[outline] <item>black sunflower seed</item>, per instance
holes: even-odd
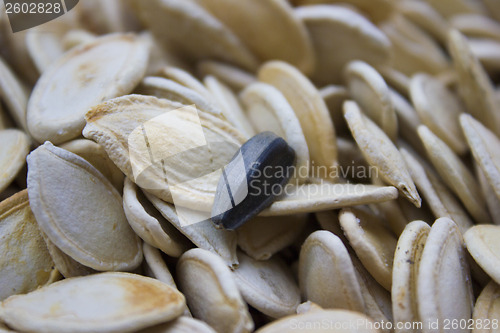
[[[219,181],[212,210],[212,221],[218,228],[235,229],[242,225],[270,205],[278,197],[283,193],[283,189],[292,174],[295,160],[295,153],[285,140],[271,132],[263,132],[253,137],[243,144],[231,161],[223,170],[222,175]]]

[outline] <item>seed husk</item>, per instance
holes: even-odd
[[[473,317],[474,322],[492,322],[499,319],[500,313],[499,303],[500,293],[500,286],[494,281],[490,281],[487,285],[481,292],[477,299],[476,303],[474,308]],[[474,329],[474,333],[485,333],[492,331],[488,328],[478,328],[480,327]]]
[[[162,257],[161,252],[157,249],[146,243],[143,243],[143,251],[145,262],[149,274],[150,272],[152,277],[176,289],[178,288],[166,264]]]
[[[213,99],[211,92],[195,77],[187,71],[177,67],[171,66],[165,66],[158,70],[158,72],[154,75],[169,79],[178,83],[196,92],[204,98],[209,101]]]
[[[228,266],[233,267],[237,266],[238,262],[236,255],[236,249],[237,243],[236,234],[232,231],[216,229],[212,222],[207,220],[190,225],[183,225],[180,221],[174,206],[146,192],[145,194],[148,199],[162,215],[166,219],[175,226],[175,227],[198,247],[212,252],[217,254],[225,261]]]
[[[309,150],[299,121],[294,111],[286,99],[280,91],[269,84],[261,83],[253,83],[245,88],[240,95],[242,101],[246,108],[246,113],[256,128],[259,132],[270,131],[285,139],[296,153],[296,169],[302,171],[298,175],[299,180],[304,181],[309,178]]]
[[[201,77],[211,75],[217,78],[222,82],[223,82],[236,91],[240,91],[250,84],[257,81],[257,78],[251,73],[239,68],[225,63],[214,61],[208,60],[204,60],[199,62],[197,66],[197,71]]]
[[[18,126],[25,130],[27,129],[26,118],[26,109],[28,102],[28,93],[26,89],[22,84],[15,74],[8,66],[2,58],[0,58],[0,98],[5,104],[12,117]]]
[[[469,268],[465,254],[465,248],[463,240],[457,225],[451,219],[443,217],[435,221],[427,238],[421,257],[417,280],[417,296],[418,312],[423,325],[423,332],[432,332],[428,323],[437,321],[441,322],[445,319],[467,320],[471,318],[473,306],[473,296]],[[465,328],[457,332],[469,332]]]
[[[133,332],[139,329],[168,321],[181,315],[185,306],[184,296],[177,290],[159,281],[138,275],[128,273],[108,272],[81,277],[66,279],[52,284],[25,295],[12,296],[1,304],[0,318],[13,328],[22,331],[50,332],[54,333],[71,332],[79,333],[90,332]]]
[[[422,125],[418,127],[418,132],[427,152],[427,156],[434,166],[436,170],[443,180],[448,186],[459,198],[468,211],[478,223],[490,221],[486,208],[482,193],[476,180],[472,174],[454,152],[441,140],[426,127]]]
[[[262,132],[244,143],[228,165],[226,165],[219,181],[212,208],[211,221],[219,228],[230,229],[236,229],[268,207],[278,197],[266,187],[268,183],[271,189],[276,185],[281,188],[285,186],[291,175],[291,170],[295,162],[295,152],[284,139],[271,132]],[[270,168],[272,173],[269,177],[265,171]]]
[[[168,255],[174,257],[178,257],[191,247],[190,242],[167,220],[156,209],[147,199],[139,188],[127,178],[125,182],[123,197],[123,205],[125,214],[130,225],[137,235],[143,239],[147,243],[159,249]]]
[[[460,32],[464,35],[470,37],[478,38],[493,39],[500,40],[500,24],[496,21],[484,15],[472,14],[462,14],[460,15],[456,15],[451,18],[450,23],[452,27]]]
[[[30,204],[40,228],[57,247],[75,260],[84,265],[97,270],[121,270],[134,269],[142,262],[142,251],[140,245],[140,241],[128,224],[123,209],[121,196],[109,181],[96,169],[81,157],[57,147],[47,142],[32,152],[28,157],[28,188]],[[78,191],[64,191],[74,186]]]
[[[474,224],[470,218],[467,213],[443,182],[430,166],[425,163],[414,153],[401,147],[400,151],[420,192],[426,200],[435,217],[448,217],[457,223],[462,233],[466,231]]]
[[[288,316],[268,324],[256,331],[256,333],[291,333],[296,332],[295,324],[298,327],[308,327],[307,332],[315,332],[330,333],[342,332],[335,326],[342,327],[349,327],[349,323],[359,322],[367,324],[359,328],[355,328],[352,330],[341,330],[346,332],[367,333],[372,333],[379,332],[379,330],[374,328],[374,323],[372,319],[358,312],[343,310],[318,310],[296,315]],[[334,325],[327,325],[326,328],[314,329],[319,324],[317,323],[328,322],[334,323]]]
[[[380,177],[385,181],[399,189],[400,192],[418,208],[421,204],[421,200],[401,155],[388,136],[375,124],[369,119],[363,115],[358,105],[355,102],[349,101],[344,102],[344,116],[348,124],[352,134],[365,158],[370,164],[376,167],[379,172]]]
[[[180,289],[186,297],[187,303],[194,316],[206,322],[218,332],[249,332],[253,330],[254,325],[247,307],[240,294],[233,274],[220,257],[208,251],[200,249],[191,249],[182,255],[177,264],[177,276]]]
[[[307,220],[307,214],[294,214],[296,215],[267,217],[255,217],[239,228],[237,230],[238,245],[247,255],[256,260],[266,260],[270,258],[276,253],[282,250],[293,243],[303,230]]]
[[[425,125],[441,139],[457,154],[462,155],[468,151],[467,146],[464,142],[464,137],[459,124],[459,117],[465,110],[458,98],[442,83],[429,75],[421,73],[413,76],[410,85],[410,92],[412,101],[421,121]]]
[[[27,109],[27,121],[30,134],[40,143],[50,139],[55,145],[80,136],[85,124],[84,117],[89,108],[106,100],[129,93],[142,78],[145,73],[149,52],[140,39],[132,34],[117,34],[98,38],[94,42],[77,47],[68,52],[45,71],[35,87],[30,97]]]
[[[359,210],[353,209],[342,209],[339,215],[340,224],[350,244],[365,267],[380,285],[381,285],[387,290],[391,290],[392,278],[392,269],[397,240],[390,230],[386,228],[382,221],[375,216]]]
[[[192,59],[199,59],[210,58],[226,61],[250,70],[257,68],[257,59],[233,32],[208,11],[194,1],[154,0],[155,1],[137,2],[137,7],[142,23],[150,29],[160,43],[167,48],[174,44],[183,55],[188,55]]]
[[[482,124],[469,115],[465,114],[460,117],[460,122],[466,138],[475,160],[480,167],[499,200],[500,200],[500,156],[498,153],[500,150],[500,139]]]
[[[261,312],[273,318],[280,318],[295,313],[297,307],[300,303],[300,295],[299,288],[289,267],[286,266],[284,262],[277,257],[264,261],[258,261],[247,256],[238,252],[239,264],[238,268],[234,270],[235,279],[244,300],[250,305],[257,309]]]
[[[316,70],[312,76],[313,80],[321,84],[339,84],[342,80],[342,71],[345,65],[352,59],[358,59],[374,65],[382,65],[389,60],[390,41],[379,29],[363,16],[350,9],[333,5],[313,5],[296,8],[296,14],[305,24],[311,36],[316,56]],[[349,40],[349,48],[338,48],[342,45]],[[335,53],[335,57],[330,56]]]
[[[255,135],[256,133],[251,123],[245,114],[241,105],[237,97],[230,88],[213,76],[209,75],[204,78],[204,83],[218,105],[220,106],[222,113],[235,127],[249,138]]]
[[[366,310],[359,283],[356,276],[355,270],[348,252],[345,246],[339,238],[329,231],[322,230],[315,232],[308,236],[301,248],[299,260],[299,282],[302,295],[306,299],[315,303],[324,308],[337,308],[363,312]]]
[[[325,166],[329,171],[336,168],[337,164],[337,150],[335,142],[336,138],[333,124],[326,106],[319,92],[307,78],[295,68],[283,62],[277,61],[272,61],[263,65],[260,69],[258,75],[259,80],[269,84],[281,91],[294,111],[301,125],[308,146],[311,159],[315,162],[317,166]],[[330,178],[329,174],[321,176]]]
[[[388,135],[391,140],[395,141],[398,133],[398,123],[389,88],[380,74],[372,67],[363,61],[356,60],[347,64],[345,71],[345,76],[350,96],[354,99],[365,113]]]
[[[418,322],[420,319],[418,313],[418,307],[415,301],[417,298],[417,280],[420,262],[425,243],[431,228],[428,224],[422,221],[412,221],[406,227],[398,240],[394,259],[391,295],[392,293],[392,305],[394,320],[396,322]],[[416,333],[416,330],[407,330],[397,329],[396,332]]]
[[[27,190],[24,190],[0,202],[0,232],[2,241],[0,244],[0,248],[2,255],[0,262],[0,302],[13,294],[25,293],[29,292],[47,283],[53,282],[54,264],[44,242],[36,221],[30,208]]]
[[[25,159],[29,152],[31,142],[28,136],[20,130],[14,129],[6,129],[4,130],[0,130],[0,141],[1,143],[0,148],[0,193],[8,187],[15,178],[16,176],[21,170],[25,164]]]
[[[208,325],[204,322],[200,320],[183,316],[170,322],[152,327],[147,328],[136,333],[201,333],[216,333],[215,330]]]
[[[296,16],[291,6],[286,1],[267,1],[241,0],[237,2],[230,0],[197,0],[201,5],[209,11],[238,36],[241,40],[261,61],[274,60],[282,60],[294,66],[304,73],[309,75],[314,69],[314,52],[310,38],[304,25]]]
[[[471,255],[477,263],[492,279],[498,283],[500,282],[500,261],[497,238],[500,233],[500,226],[492,225],[476,225],[468,230],[464,235],[464,239],[468,250]]]
[[[468,112],[495,133],[500,136],[500,113],[493,86],[490,79],[477,59],[472,52],[471,48],[464,36],[455,30],[451,30],[449,34],[449,51],[452,58],[455,70],[458,76],[458,92],[463,100]]]

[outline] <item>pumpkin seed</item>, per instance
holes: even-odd
[[[497,238],[500,232],[500,227],[495,225],[476,225],[468,230],[464,235],[464,237],[468,251],[477,263],[492,279],[498,283],[500,282],[500,268],[499,264],[500,258],[498,255],[498,242],[494,240]]]
[[[209,11],[240,38],[245,45],[262,61],[273,60],[284,60],[306,74],[312,73],[314,69],[314,52],[310,38],[302,22],[296,17],[291,6],[285,1],[264,1],[242,0],[237,3],[230,0],[197,0],[203,7]]]
[[[394,260],[392,280],[392,308],[395,322],[408,323],[419,322],[418,307],[415,301],[417,298],[417,280],[422,253],[431,227],[426,223],[422,221],[412,221],[406,227],[398,240],[394,256]],[[395,332],[406,332],[408,333],[419,332],[415,329],[396,329]]]
[[[185,300],[182,294],[175,289],[159,281],[134,274],[126,273],[109,272],[62,280],[28,294],[12,296],[1,304],[0,318],[10,326],[21,331],[56,332],[133,332],[142,328],[169,321],[181,315],[185,305]]]
[[[205,60],[198,63],[197,69],[201,77],[211,75],[217,78],[222,82],[223,82],[236,91],[240,91],[248,85],[258,80],[254,75],[239,68],[220,62]]]
[[[212,93],[206,89],[203,83],[193,76],[188,72],[180,68],[171,66],[163,66],[156,74],[156,76],[160,76],[169,79],[190,89],[196,92],[204,98],[210,102],[213,98]]]
[[[153,247],[146,243],[143,243],[143,250],[145,262],[147,266],[148,271],[151,273],[152,277],[176,289],[177,287],[175,282],[168,268],[163,259],[159,250]]]
[[[488,38],[500,40],[500,24],[496,21],[488,17],[483,15],[473,14],[460,14],[452,17],[450,21],[452,27],[457,30],[461,33],[469,37],[484,38]]]
[[[0,203],[0,233],[2,241],[0,244],[0,249],[3,254],[0,261],[0,301],[5,299],[11,295],[30,292],[40,286],[53,282],[55,277],[54,264],[49,254],[29,205],[27,190],[24,190],[1,202]]]
[[[342,80],[342,71],[345,65],[352,59],[362,60],[372,65],[380,65],[386,63],[389,59],[390,42],[387,38],[379,29],[363,16],[350,9],[339,6],[329,5],[315,5],[299,7],[295,10],[297,15],[305,24],[311,37],[316,56],[316,70],[312,76],[313,80],[321,84],[339,84]],[[349,47],[339,49],[337,45],[342,45],[349,40]],[[335,57],[330,56],[334,53]]]
[[[128,224],[123,209],[121,196],[108,180],[96,169],[81,157],[57,147],[47,142],[32,152],[28,157],[28,188],[31,208],[41,229],[54,244],[65,253],[80,263],[96,270],[123,270],[132,269],[138,266],[142,260],[142,252],[139,239],[134,233]],[[75,188],[79,191],[64,191],[68,188]]]
[[[34,138],[40,142],[49,140],[56,144],[62,143],[79,136],[85,124],[84,116],[88,109],[98,103],[130,92],[140,80],[145,72],[149,52],[140,39],[131,34],[117,34],[98,38],[90,44],[85,44],[73,49],[68,52],[45,71],[35,87],[30,97],[27,109],[27,119],[29,131]]]
[[[426,127],[422,125],[418,127],[418,132],[427,152],[428,157],[443,180],[448,186],[459,198],[468,211],[478,223],[483,222],[489,222],[490,219],[487,213],[484,200],[480,189],[475,178],[463,163],[448,146]]]
[[[332,178],[330,172],[336,168],[337,164],[337,151],[335,141],[335,133],[332,121],[330,117],[326,106],[318,91],[310,81],[301,73],[293,67],[283,62],[276,61],[272,61],[263,65],[260,69],[258,75],[260,81],[273,85],[276,88],[283,94],[296,114],[301,126],[308,145],[310,156],[317,166],[322,166],[326,167],[328,171],[326,175],[320,175],[321,177]]]
[[[445,319],[452,320],[468,320],[472,317],[473,298],[469,268],[465,255],[465,249],[463,240],[457,225],[451,219],[444,217],[436,220],[430,231],[421,256],[417,280],[417,296],[418,312],[423,325],[423,332],[432,332],[433,330],[429,323],[437,321],[442,324]],[[467,328],[458,328],[455,332],[469,332]],[[438,332],[444,332],[443,326],[439,326]]]
[[[239,264],[238,268],[234,272],[236,282],[244,300],[249,304],[263,313],[273,318],[278,318],[295,313],[297,307],[300,303],[300,293],[291,271],[280,258],[274,257],[265,261],[258,261],[247,256],[238,252]]]
[[[229,62],[247,69],[254,69],[258,65],[255,57],[236,35],[227,27],[208,11],[194,1],[155,0],[144,2],[137,2],[137,7],[142,23],[151,30],[160,43],[167,47],[173,44],[185,55],[195,59],[213,58]]]
[[[309,179],[309,150],[299,121],[289,103],[280,91],[272,86],[264,83],[253,83],[247,87],[240,95],[243,102],[246,107],[246,112],[249,118],[259,132],[267,131],[271,131],[285,139],[290,146],[296,152],[296,170],[298,170],[297,178],[302,181]]]
[[[402,157],[387,135],[375,124],[371,120],[364,116],[356,103],[352,101],[346,101],[344,104],[344,116],[353,135],[366,160],[378,170],[381,178],[385,181],[399,189],[400,192],[417,207],[420,207],[421,200]]]
[[[26,109],[28,102],[28,92],[14,73],[7,65],[4,60],[0,57],[0,98],[5,104],[5,105],[18,126],[25,130],[27,129],[26,118]]]
[[[342,209],[339,215],[340,224],[350,244],[365,267],[375,279],[379,283],[387,290],[391,290],[392,278],[392,269],[397,240],[393,234],[384,226],[382,221],[376,218],[376,216],[368,214],[359,210],[351,209]]]
[[[492,322],[499,319],[500,315],[499,311],[500,311],[498,302],[499,302],[500,291],[499,286],[495,281],[491,281],[482,291],[477,299],[476,304],[474,308],[473,318],[474,322]],[[487,328],[481,328],[477,325],[478,327],[473,330],[474,333],[482,333],[491,332],[491,330]]]
[[[156,326],[147,328],[141,331],[136,332],[138,333],[194,333],[216,333],[211,327],[204,322],[196,319],[183,316],[165,324],[161,324]]]
[[[321,230],[313,233],[306,239],[301,249],[299,261],[299,281],[301,292],[305,299],[310,300],[315,303],[324,308],[334,308],[364,312],[365,306],[359,283],[356,276],[355,270],[348,252],[346,248],[340,239],[332,233],[328,231]]]
[[[263,132],[253,137],[244,143],[224,170],[218,184],[211,215],[212,222],[219,228],[230,229],[236,229],[258,214],[275,200],[277,196],[272,190],[275,186],[284,187],[291,176],[291,170],[295,161],[295,152],[283,139],[270,132]],[[267,169],[271,169],[272,175],[268,176]]]
[[[345,75],[350,95],[373,121],[395,142],[398,130],[398,125],[395,111],[389,89],[381,75],[372,67],[366,63],[361,61],[356,60],[347,64],[345,71]]]
[[[249,313],[246,305],[242,298],[237,286],[234,276],[224,262],[220,257],[208,251],[200,249],[191,249],[182,255],[177,264],[177,275],[180,289],[186,297],[187,303],[194,316],[204,321],[214,328],[217,332],[249,332],[253,330],[254,325]]]
[[[473,54],[470,46],[465,37],[455,30],[452,30],[449,34],[449,51],[452,58],[455,70],[458,76],[458,91],[469,113],[480,121],[491,130],[498,135],[500,135],[500,113],[493,86],[489,78],[478,60]]]
[[[16,176],[21,170],[25,164],[25,159],[29,152],[31,142],[28,136],[22,131],[15,129],[7,129],[3,130],[0,130],[0,142],[3,142],[0,146],[0,192],[6,189]]]

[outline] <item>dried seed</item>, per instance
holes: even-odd
[[[251,258],[240,252],[238,253],[239,263],[238,268],[234,270],[235,280],[244,300],[249,304],[264,314],[273,318],[280,318],[295,313],[297,307],[300,303],[300,293],[291,270],[277,256],[265,261],[258,261]]]
[[[198,109],[212,114],[215,116],[220,117],[222,113],[218,106],[209,100],[206,99],[201,95],[195,91],[180,84],[172,80],[160,77],[151,77],[151,76],[143,79],[141,83],[136,90],[142,95],[150,95],[187,105],[194,104]]]
[[[87,125],[84,130],[84,136],[92,139],[104,147],[109,156],[125,175],[146,190],[169,202],[173,201],[171,189],[165,180],[165,171],[168,176],[168,182],[175,185],[176,204],[185,207],[196,207],[200,210],[210,212],[220,174],[220,168],[227,164],[246,138],[226,121],[191,107],[187,107],[179,103],[153,97],[137,95],[130,95],[114,99],[94,107],[87,115]],[[144,142],[146,138],[143,133],[143,127],[146,131],[148,142],[156,149],[152,160],[149,151]],[[190,150],[197,147],[200,149]]]
[[[138,12],[143,24],[150,29],[160,43],[166,46],[173,44],[184,54],[195,59],[209,58],[223,60],[250,70],[257,68],[257,59],[234,33],[214,16],[194,1],[158,0],[153,1],[137,2]]]
[[[256,260],[266,260],[270,258],[276,253],[291,245],[302,232],[307,221],[307,214],[294,214],[296,215],[268,217],[255,217],[239,228],[237,230],[238,245],[247,255]]]
[[[392,45],[392,61],[391,66],[396,70],[408,76],[412,75],[419,72],[424,72],[432,74],[437,74],[449,68],[449,62],[447,56],[438,44],[427,33],[417,26],[401,15],[393,15],[391,19],[381,24],[380,29],[389,39]]]
[[[90,107],[107,100],[130,92],[140,80],[145,73],[149,52],[140,39],[131,34],[117,34],[98,38],[90,44],[86,44],[71,50],[58,60],[45,72],[37,83],[32,93],[28,104],[27,119],[29,131],[38,142],[49,140],[56,144],[61,143],[79,136],[85,124],[84,116]]]
[[[220,257],[210,252],[200,249],[191,249],[182,255],[177,264],[177,276],[180,289],[186,297],[187,303],[194,316],[206,322],[218,332],[252,332],[254,325],[246,305],[242,298],[236,284],[235,277]]]
[[[500,291],[500,287],[495,281],[491,281],[482,291],[478,297],[474,308],[473,317],[474,322],[493,322],[498,319],[500,315],[499,311]],[[488,328],[482,328],[478,327],[473,330],[474,333],[484,333],[493,332]]]
[[[343,117],[342,108],[343,102],[349,98],[349,94],[346,88],[342,86],[334,85],[328,85],[319,90],[320,94],[328,108],[330,115],[334,125],[336,134],[340,136],[347,134],[349,131]],[[338,137],[337,140],[341,140]]]
[[[239,68],[230,65],[225,63],[207,60],[203,60],[205,61],[200,61],[197,65],[197,70],[200,76],[204,77],[208,75],[211,75],[219,79],[220,81],[225,83],[235,91],[239,91],[243,89],[248,85],[252,83],[257,81],[257,79],[254,75]]]
[[[261,61],[274,60],[282,60],[294,66],[305,74],[311,74],[314,69],[314,52],[310,38],[303,24],[294,14],[292,7],[285,1],[265,1],[243,0],[236,2],[229,0],[197,0],[201,4],[239,37],[242,41]]]
[[[183,234],[198,247],[212,252],[217,254],[225,261],[228,266],[232,267],[237,266],[238,262],[236,255],[236,250],[237,242],[235,233],[231,231],[216,229],[212,222],[207,220],[190,225],[185,225],[181,223],[177,214],[174,206],[150,194],[144,193],[149,200],[162,215],[166,219],[171,223]]]
[[[486,71],[490,74],[494,74],[500,67],[500,55],[499,57],[500,49],[500,40],[480,39],[473,39],[469,40],[469,44],[473,53],[477,58],[480,62]]]
[[[500,135],[500,110],[495,95],[495,91],[490,79],[477,59],[473,54],[470,46],[465,37],[455,30],[452,30],[449,34],[449,51],[452,58],[455,70],[458,76],[458,91],[465,104],[469,113],[498,135]]]
[[[235,94],[225,85],[213,76],[210,75],[205,77],[204,83],[220,107],[223,114],[234,126],[249,138],[255,135],[256,133],[250,121],[245,114]]]
[[[498,256],[499,250],[498,236],[500,235],[500,226],[492,225],[476,225],[468,230],[464,235],[465,242],[468,250],[471,255],[477,263],[492,279],[498,283],[500,282],[500,257]]]
[[[83,158],[101,172],[115,187],[119,192],[123,192],[124,178],[123,174],[108,156],[104,148],[93,141],[84,139],[77,139],[65,143],[59,146],[59,147],[78,155]]]
[[[14,73],[7,65],[1,57],[0,59],[0,98],[5,104],[5,105],[18,126],[25,130],[27,129],[26,120],[26,109],[28,102],[28,92]]]
[[[0,233],[1,237],[0,248],[2,255],[0,262],[1,273],[0,274],[0,301],[14,294],[29,292],[44,284],[52,282],[53,274],[53,262],[41,235],[34,216],[31,211],[29,204],[27,191],[24,190],[1,202],[0,203]]]
[[[474,168],[477,179],[478,178],[481,189],[486,201],[487,206],[493,223],[500,226],[500,200],[494,191],[492,186],[477,163],[474,163]]]
[[[132,269],[138,266],[142,260],[142,253],[139,239],[134,233],[128,224],[123,209],[121,196],[108,180],[91,165],[82,158],[74,154],[54,146],[47,142],[32,152],[28,157],[28,188],[32,210],[41,229],[56,246],[81,264],[97,270],[117,270]],[[75,187],[77,191],[66,191]]]
[[[160,251],[146,243],[143,243],[143,250],[145,262],[147,266],[147,271],[152,274],[150,276],[170,286],[173,288],[177,289],[176,284],[168,268],[163,259]]]
[[[418,308],[415,301],[417,298],[417,280],[420,262],[423,250],[431,227],[426,223],[422,221],[413,221],[408,224],[399,238],[394,256],[394,260],[392,280],[392,306],[394,318],[394,322],[418,322],[420,319],[418,315]],[[410,330],[396,329],[395,332],[400,333],[404,332],[409,333],[417,333],[417,330]]]
[[[303,314],[315,311],[320,311],[324,309],[315,303],[310,301],[305,301],[307,302],[302,303],[298,306],[296,311],[298,315],[299,314]]]
[[[212,101],[213,97],[210,91],[196,78],[188,72],[180,68],[171,66],[163,66],[154,76],[160,76],[169,79],[190,89],[196,92],[208,101]]]
[[[6,129],[4,130],[0,130],[0,142],[2,143],[0,146],[0,192],[6,189],[16,176],[21,170],[25,164],[25,160],[30,150],[30,138],[23,132],[16,129]]]
[[[368,118],[364,116],[355,102],[349,101],[344,103],[344,116],[354,137],[366,160],[378,170],[381,178],[390,184],[398,188],[401,193],[417,207],[420,207],[421,200],[403,159],[397,149],[386,134]]]
[[[305,299],[310,300],[315,303],[324,308],[337,308],[363,312],[365,311],[365,306],[361,291],[350,256],[346,248],[340,239],[332,233],[328,231],[321,230],[315,232],[308,236],[301,248],[299,260],[299,281],[301,292]]]
[[[363,16],[350,9],[339,6],[327,5],[314,5],[310,6],[298,7],[296,11],[297,16],[304,22],[311,36],[316,56],[316,70],[312,76],[313,80],[321,84],[339,84],[342,80],[342,71],[345,65],[352,59],[358,59],[374,65],[380,65],[388,62],[390,42],[387,38],[379,29]],[[349,47],[339,48],[339,45],[345,45],[345,41],[349,41]],[[335,53],[335,57],[330,56]]]
[[[329,172],[325,175],[320,175],[321,177],[332,178],[329,173],[337,167],[337,151],[335,142],[336,138],[333,124],[326,106],[318,91],[310,81],[301,73],[293,67],[283,62],[275,61],[264,64],[259,71],[258,76],[261,81],[272,85],[279,90],[286,98],[298,118],[308,145],[310,156],[317,166],[325,166]]]
[[[467,213],[454,196],[429,165],[426,164],[414,154],[403,148],[400,151],[405,160],[411,175],[415,182],[419,190],[422,194],[436,218],[443,217],[448,217],[457,223],[462,234],[469,229],[473,224]]]
[[[290,177],[295,160],[295,152],[283,139],[270,132],[263,132],[253,137],[243,144],[229,164],[225,166],[217,187],[211,217],[212,221],[218,228],[235,229],[242,225],[268,207],[278,196],[270,190],[277,186],[283,189]]]
[[[123,193],[123,205],[125,214],[130,225],[137,235],[143,239],[147,243],[161,250],[168,255],[174,257],[179,257],[184,252],[191,247],[190,242],[167,220],[156,209],[147,199],[139,188],[127,178],[125,182]]]
[[[245,88],[240,95],[243,102],[246,107],[246,112],[249,118],[259,132],[270,131],[285,139],[286,141],[296,153],[296,170],[299,170],[298,177],[299,181],[306,181],[309,177],[309,150],[299,120],[287,100],[279,90],[270,85],[263,83],[253,83]]]
[[[134,274],[113,272],[96,274],[90,276],[67,279],[52,284],[25,295],[12,296],[1,304],[0,318],[10,326],[21,331],[54,332],[133,332],[139,329],[168,321],[180,316],[185,306],[185,299],[179,291],[163,283],[153,279]]]
[[[322,0],[295,0],[295,3],[299,6],[321,4],[326,3],[331,4],[335,4],[337,3],[346,5],[346,7],[350,6],[352,8],[358,10],[375,22],[383,21],[395,10],[394,5],[391,1],[385,0],[375,0],[368,2],[361,0],[330,0],[326,1]]]
[[[447,35],[449,28],[449,22],[444,18],[429,4],[423,1],[402,1],[397,3],[398,10],[411,21],[424,30],[437,40],[440,44],[445,45],[447,40]]]
[[[362,109],[394,142],[398,132],[398,124],[394,107],[389,89],[382,76],[372,67],[368,64],[359,60],[355,60],[347,64],[345,71],[345,75],[350,96],[355,100]]]
[[[493,39],[500,40],[500,23],[484,15],[472,14],[462,14],[453,16],[450,20],[451,27],[457,30],[461,33],[469,37],[482,38],[489,38]]]
[[[498,199],[500,200],[500,139],[482,124],[469,115],[465,114],[460,117],[460,122],[466,138],[475,160],[488,180]]]
[[[430,76],[424,73],[413,76],[411,81],[410,88],[411,99],[422,122],[451,148],[455,152],[461,155],[467,152],[467,146],[464,142],[464,137],[459,124],[459,116],[466,111],[460,101],[444,84]]]
[[[188,317],[182,316],[168,323],[162,324],[152,327],[147,328],[135,333],[200,333],[217,333],[212,328],[203,321]]]
[[[387,290],[391,290],[392,278],[392,269],[397,240],[395,237],[376,216],[368,214],[362,211],[353,209],[343,209],[339,215],[340,224],[350,244],[365,267],[375,279],[379,283]]]
[[[428,3],[438,11],[442,15],[447,19],[459,14],[465,13],[469,13],[486,14],[484,4],[473,1],[467,0],[443,0],[439,1],[429,0],[424,0]]]
[[[285,188],[286,195],[279,200],[274,202],[271,206],[263,211],[259,216],[274,216],[289,215],[299,213],[304,213],[341,208],[351,206],[375,203],[396,199],[398,194],[397,189],[391,186],[378,186],[359,184],[334,184],[323,182],[320,184],[307,184],[296,186],[287,185]]]
[[[383,77],[385,81],[389,84],[389,86],[393,88],[405,96],[409,96],[409,91],[410,77],[400,71],[399,71],[388,65],[382,65],[376,67],[379,72]]]
[[[297,327],[312,328],[307,331],[314,332],[334,333],[342,331],[334,327],[349,327],[350,323],[363,323],[362,327],[358,328],[342,330],[346,332],[365,333],[375,333],[380,331],[374,328],[375,324],[372,319],[358,312],[343,310],[318,310],[296,315],[288,316],[268,324],[256,331],[256,333],[292,333],[297,331],[293,328],[296,324]],[[327,325],[318,331],[313,328],[317,327],[318,323],[328,323],[332,323],[332,325]]]
[[[421,256],[417,280],[417,296],[418,312],[423,325],[423,332],[427,333],[434,332],[428,323],[432,322],[442,322],[446,319],[451,320],[467,320],[471,318],[473,305],[473,298],[470,274],[465,252],[464,242],[456,224],[448,218],[439,218],[434,223],[428,236]],[[469,332],[469,329],[460,329],[456,332]]]
[[[478,184],[475,178],[463,163],[448,146],[426,127],[422,125],[418,129],[419,136],[424,144],[428,157],[441,177],[448,186],[459,198],[468,211],[478,223],[490,221],[485,205],[484,199]]]
[[[66,278],[84,276],[96,273],[96,271],[88,267],[81,264],[73,259],[62,251],[52,242],[48,238],[44,233],[40,231],[41,234],[57,270]]]

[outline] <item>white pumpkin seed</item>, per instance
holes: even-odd
[[[203,77],[211,75],[217,78],[222,82],[223,82],[236,91],[240,91],[250,84],[257,81],[257,79],[254,75],[239,68],[230,65],[225,63],[207,60],[203,61],[200,61],[197,66],[197,70],[202,78]]]
[[[482,333],[495,332],[499,329],[482,328],[484,327],[478,323],[488,322],[492,322],[500,320],[500,306],[499,302],[500,298],[500,289],[499,285],[495,281],[491,281],[481,292],[477,299],[474,309],[473,318],[474,322],[478,324],[474,326],[473,333]]]
[[[0,192],[6,189],[16,176],[21,170],[25,164],[25,159],[29,152],[31,143],[29,137],[22,131],[15,129],[7,129],[3,130],[0,130],[0,142],[2,143],[0,146]]]
[[[28,92],[21,82],[14,73],[7,65],[1,57],[0,60],[0,98],[5,104],[5,105],[18,126],[25,130],[27,129],[26,118],[26,110],[28,102]]]
[[[499,245],[497,240],[500,233],[500,226],[492,225],[478,225],[471,228],[464,234],[464,238],[468,251],[477,263],[492,279],[498,283],[500,282],[500,269]]]

